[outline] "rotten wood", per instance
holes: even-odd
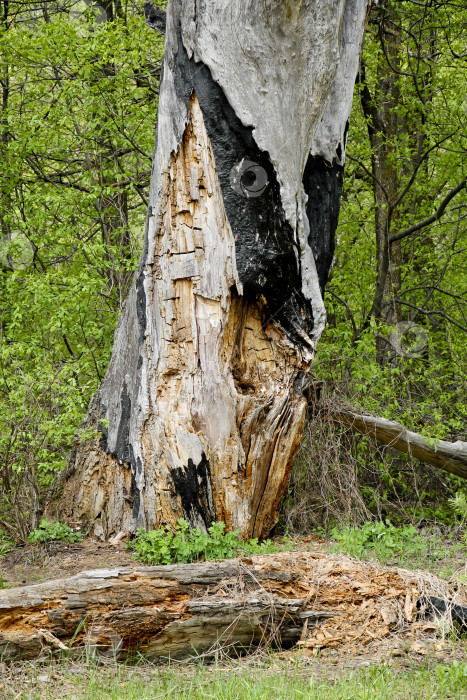
[[[385,639],[403,624],[414,623],[417,616],[417,602],[422,591],[425,596],[448,586],[440,582],[428,587],[414,575],[319,552],[297,552],[255,557],[242,560],[151,567],[135,566],[87,571],[65,579],[0,591],[0,652],[3,660],[33,659],[47,651],[78,649],[96,650],[102,658],[117,656],[122,660],[135,651],[149,659],[185,658],[202,654],[212,655],[221,650],[240,653],[260,644],[287,647],[297,644],[312,653],[319,648],[330,647],[346,649],[348,645],[360,644],[364,647]]]

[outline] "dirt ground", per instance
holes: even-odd
[[[69,544],[62,542],[52,542],[42,545],[27,545],[11,552],[0,558],[0,573],[5,587],[31,585],[58,578],[72,576],[82,571],[95,569],[134,565],[135,561],[131,553],[127,550],[125,541],[115,546],[89,539],[79,544]]]

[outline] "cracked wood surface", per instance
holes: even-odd
[[[342,181],[346,126],[350,112],[352,91],[363,35],[367,2],[363,0],[326,0],[245,2],[170,0],[167,12],[164,65],[159,102],[157,143],[154,156],[144,248],[137,274],[116,331],[112,358],[105,379],[92,402],[85,425],[99,434],[94,440],[76,439],[62,483],[64,490],[56,511],[59,517],[85,524],[98,539],[176,523],[180,516],[204,530],[215,520],[223,520],[229,529],[239,528],[244,537],[267,536],[277,521],[278,511],[302,432],[306,407],[304,395],[316,346],[325,324],[323,290],[332,263]],[[258,179],[256,190],[244,175]]]
[[[246,650],[257,644],[288,646],[298,643],[313,653],[318,648],[343,648],[358,641],[363,647],[383,641],[407,624],[416,626],[417,602],[421,593],[443,592],[445,602],[452,599],[448,584],[434,578],[423,582],[417,573],[403,572],[354,561],[346,557],[315,552],[296,552],[254,557],[238,560],[148,567],[134,566],[86,571],[66,579],[58,579],[39,584],[0,591],[0,650],[3,660],[36,658],[46,650],[95,649],[111,657],[113,650],[122,660],[136,650],[148,659],[187,657],[200,654],[213,654],[221,647],[232,650]]]
[[[281,588],[293,580],[293,573],[279,567],[255,566],[249,567],[237,561],[154,567],[141,567],[88,571],[70,578],[0,592],[0,649],[3,659],[37,658],[44,646],[66,648],[84,619],[86,623],[76,637],[78,646],[83,646],[91,638],[93,644],[110,645],[115,634],[122,638],[125,652],[136,648],[148,658],[168,657],[177,658],[205,652],[218,644],[249,647],[276,624],[278,638],[295,642],[301,632],[300,613],[305,609],[305,601],[300,598],[282,597]],[[321,617],[318,611],[311,614],[314,619]]]

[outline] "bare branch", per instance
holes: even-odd
[[[439,220],[443,215],[448,205],[453,198],[466,187],[467,182],[467,178],[466,178],[454,188],[450,191],[443,201],[435,214],[391,236],[389,240],[391,244],[397,241],[401,240]]]

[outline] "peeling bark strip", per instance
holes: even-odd
[[[150,660],[187,657],[205,653],[214,654],[220,646],[232,651],[247,650],[253,645],[291,646],[297,642],[312,654],[319,648],[332,647],[343,650],[356,645],[363,649],[383,643],[387,646],[387,638],[409,623],[416,630],[417,608],[451,613],[464,625],[466,610],[447,583],[436,579],[418,580],[415,573],[397,571],[318,552],[296,552],[231,561],[151,567],[131,567],[87,571],[66,579],[54,580],[36,585],[0,591],[0,653],[3,661],[36,658],[45,649],[58,649],[100,647],[100,654],[112,658],[114,652],[122,661],[134,650]],[[440,591],[445,599],[429,597]]]
[[[240,528],[244,536],[265,536],[274,525],[304,424],[306,376],[326,320],[322,295],[333,257],[347,132],[368,0],[171,0],[166,17],[145,8],[151,24],[167,33],[158,115],[158,128],[144,249],[135,282],[116,332],[112,358],[106,377],[91,406],[86,423],[100,428],[100,441],[75,444],[62,504],[62,515],[89,522],[95,534],[104,537],[185,519],[204,529],[214,520],[224,520],[229,528]]]

